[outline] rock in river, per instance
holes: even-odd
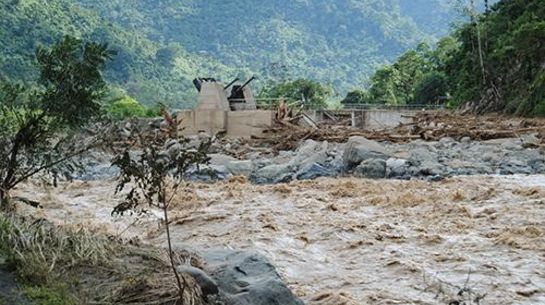
[[[355,167],[359,165],[363,161],[369,159],[388,159],[388,155],[386,149],[382,145],[375,141],[369,140],[363,137],[359,136],[354,136],[349,139],[345,148],[343,156],[343,162],[345,170],[351,170]]]
[[[227,250],[219,250],[215,251],[206,251],[202,253],[204,259],[206,260],[209,272],[217,284],[220,292],[220,296],[225,305],[304,305],[304,303],[293,294],[283,281],[273,265],[263,256],[257,253]]]

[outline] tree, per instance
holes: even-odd
[[[446,97],[448,90],[448,81],[446,76],[442,73],[434,71],[423,76],[423,77],[415,86],[415,97],[413,103],[418,104],[429,104],[438,103]]]
[[[515,0],[511,1],[500,1],[493,6],[488,13],[474,17],[474,22],[460,27],[455,34],[458,46],[457,50],[451,54],[451,58],[446,66],[445,73],[449,76],[454,105],[468,104],[468,108],[478,113],[491,112],[501,112],[519,115],[532,115],[541,112],[542,103],[540,91],[545,87],[541,85],[543,77],[543,52],[545,48],[543,41],[545,34],[545,8],[542,0]]]
[[[385,66],[375,72],[375,73],[371,78],[371,86],[369,90],[369,93],[372,99],[376,101],[376,103],[381,104],[399,104],[400,100],[397,94],[396,89],[396,82],[399,77],[399,71],[391,66]]]
[[[366,91],[358,90],[354,90],[350,92],[346,95],[346,96],[341,102],[345,107],[350,105],[353,104],[369,104],[373,103],[373,101],[370,97],[368,92]]]
[[[9,191],[21,182],[43,171],[50,173],[56,182],[58,176],[74,170],[74,164],[70,162],[75,156],[86,151],[98,142],[90,139],[87,144],[71,141],[70,131],[82,126],[100,115],[101,111],[100,101],[105,91],[106,85],[102,77],[101,70],[109,59],[114,55],[105,44],[83,43],[78,39],[68,36],[50,48],[39,48],[36,52],[37,63],[40,70],[39,88],[31,88],[16,84],[4,83],[0,91],[0,200],[3,207],[8,203]],[[64,137],[59,136],[61,132],[68,135]]]
[[[330,87],[314,81],[303,79],[299,79],[294,81],[285,81],[263,89],[259,94],[260,97],[275,98],[283,97],[290,101],[300,101],[308,107],[313,108],[327,107],[327,100],[333,93],[333,89]]]
[[[148,113],[148,109],[137,101],[129,96],[125,95],[125,96],[118,98],[114,100],[110,101],[106,108],[107,113],[112,119],[116,120],[120,120],[128,118],[139,117],[145,117]]]
[[[403,54],[391,65],[384,66],[377,70],[370,80],[369,99],[377,103],[390,104],[404,104],[413,103],[415,86],[422,78],[425,74],[429,72],[434,68],[433,63],[433,53],[427,44],[422,43],[418,45],[416,49],[407,51]]]
[[[143,148],[142,152],[136,155],[132,153],[133,147],[128,145],[114,158],[112,165],[119,167],[121,172],[119,182],[115,193],[121,192],[126,188],[130,189],[126,194],[125,200],[114,208],[112,214],[123,214],[124,212],[137,210],[143,205],[153,208],[162,209],[165,230],[167,239],[170,262],[177,285],[181,304],[184,304],[184,292],[188,284],[183,276],[180,276],[176,268],[170,235],[169,216],[168,211],[179,189],[186,184],[184,180],[189,170],[210,161],[207,154],[211,141],[204,141],[196,148],[188,147],[189,139],[176,137],[177,129],[174,123],[168,129],[152,138],[146,138],[138,129],[131,132],[133,145]]]

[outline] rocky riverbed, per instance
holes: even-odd
[[[209,165],[201,167],[190,174],[188,178],[199,181],[211,181],[224,180],[234,176],[245,176],[254,184],[271,184],[287,182],[295,180],[311,180],[320,177],[343,177],[350,176],[364,178],[381,179],[386,178],[408,180],[413,179],[436,180],[463,175],[502,175],[525,174],[545,174],[545,149],[541,144],[541,139],[531,133],[517,138],[497,139],[485,141],[473,141],[468,138],[463,138],[459,141],[449,138],[443,138],[439,141],[432,142],[419,140],[401,144],[374,141],[358,136],[349,138],[345,143],[332,143],[309,140],[304,141],[293,151],[282,151],[275,153],[265,147],[248,147],[246,154],[234,156],[227,153],[228,149],[219,145],[214,146]],[[76,178],[90,180],[109,178],[117,175],[117,170],[109,165],[110,156],[103,153],[95,153],[83,159],[87,164],[87,171]],[[175,141],[164,149],[168,153],[181,148]],[[193,137],[189,145],[199,145],[199,137]],[[235,139],[228,146],[238,145]]]
[[[250,181],[257,184],[267,184],[328,177],[351,176],[377,179],[388,178],[408,180],[414,178],[430,180],[439,180],[449,177],[464,175],[500,175],[523,174],[545,174],[545,149],[539,144],[540,140],[534,135],[530,134],[519,138],[482,141],[473,141],[468,138],[463,138],[459,141],[447,137],[435,142],[415,141],[404,144],[381,143],[361,137],[350,137],[346,143],[332,143],[309,140],[302,142],[295,151],[280,151],[276,156],[266,152],[250,152],[239,159],[223,154],[212,154],[210,167],[217,177],[224,178],[241,175],[249,177]],[[205,179],[205,175],[195,173],[194,178]]]

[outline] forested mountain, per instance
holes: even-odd
[[[159,102],[181,105],[193,102],[195,94],[191,81],[198,74],[212,74],[226,77],[236,73],[231,69],[208,56],[188,53],[180,44],[170,48],[161,43],[150,40],[143,31],[123,27],[116,23],[106,21],[93,11],[83,8],[69,0],[0,0],[0,72],[0,79],[31,81],[35,79],[34,56],[35,49],[40,45],[49,45],[66,35],[70,35],[84,39],[107,43],[117,54],[112,62],[109,62],[106,76],[112,87],[122,88],[142,102],[149,105]]]
[[[266,1],[244,0],[233,2],[218,0],[199,1],[145,0],[134,2],[119,0],[108,1],[100,0],[77,0],[84,6],[94,10],[111,22],[142,31],[151,39],[165,44],[174,43],[183,45],[191,52],[209,55],[234,68],[247,67],[266,78],[278,77],[307,78],[331,84],[337,89],[343,91],[366,80],[370,71],[423,40],[430,41],[447,32],[450,23],[455,15],[454,4],[446,5],[446,1],[432,0],[421,1],[413,6],[402,0],[323,0],[301,1],[286,0]],[[442,20],[427,26],[422,15],[427,15],[433,20]]]
[[[415,49],[407,51],[392,64],[381,67],[372,75],[368,88],[351,92],[342,103],[361,103],[416,104],[444,102],[453,107],[462,106],[477,113],[496,112],[529,116],[545,116],[545,2],[541,0],[504,0],[492,6],[484,14],[474,15],[471,21],[459,26],[451,35],[441,39],[434,47],[422,44]]]
[[[140,0],[136,1],[114,0],[0,0],[0,75],[16,80],[33,78],[30,68],[35,47],[40,44],[48,44],[66,34],[109,43],[118,54],[107,70],[107,77],[113,85],[124,89],[143,103],[150,104],[160,101],[180,105],[191,103],[195,95],[190,80],[198,75],[228,80],[237,76],[244,78],[254,74],[260,76],[260,85],[272,80],[291,78],[307,78],[332,85],[342,95],[349,89],[366,84],[370,74],[379,66],[387,63],[406,50],[423,41],[433,42],[448,31],[453,20],[460,16],[457,3],[461,0],[280,0],[270,1],[240,0],[235,2],[219,0],[196,1],[192,0]]]

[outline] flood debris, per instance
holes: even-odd
[[[310,127],[288,116],[263,138],[239,139],[220,137],[212,144],[209,164],[190,174],[185,188],[181,189],[169,211],[174,245],[178,249],[199,249],[197,263],[180,263],[180,268],[194,278],[197,286],[205,287],[206,301],[213,298],[210,292],[223,290],[228,304],[238,304],[268,294],[256,280],[278,284],[275,291],[289,297],[285,304],[300,304],[298,297],[310,305],[371,304],[538,304],[545,301],[543,272],[536,267],[544,264],[542,253],[545,249],[544,213],[543,205],[545,162],[543,143],[543,121],[492,117],[462,117],[457,113],[425,112],[415,115],[414,122],[383,130],[359,130],[337,123]],[[31,179],[13,194],[39,203],[42,209],[22,208],[20,213],[48,220],[60,226],[94,228],[102,233],[157,248],[165,248],[161,214],[152,209],[144,215],[111,216],[111,209],[122,200],[122,194],[114,195],[113,177],[101,175],[95,178],[68,184],[62,182],[56,190]],[[128,303],[139,298],[138,291],[154,291],[160,281],[154,279],[134,281],[116,290]],[[220,259],[205,256],[219,249],[240,249],[240,254],[226,255]],[[213,135],[192,135],[184,145],[198,145]],[[160,136],[160,128],[143,124],[149,128],[149,138]],[[178,149],[181,142],[174,140],[165,147],[165,151]],[[207,179],[206,172],[213,172],[220,179]],[[266,274],[252,274],[257,268]],[[256,293],[250,299],[246,289]],[[472,270],[469,282],[467,270]]]
[[[309,139],[317,141],[344,142],[349,138],[355,136],[361,136],[369,139],[394,143],[405,143],[420,139],[427,141],[438,141],[442,138],[449,137],[458,140],[467,139],[480,141],[507,138],[515,138],[528,133],[537,133],[540,140],[536,145],[542,145],[545,132],[545,120],[539,119],[525,119],[491,115],[480,116],[444,111],[422,111],[415,114],[411,123],[402,124],[395,128],[378,130],[361,130],[350,127],[345,124],[339,124],[334,122],[313,127],[309,127],[296,123],[301,119],[301,115],[285,120],[277,120],[278,126],[266,130],[265,136],[254,139],[273,148],[275,151],[292,150],[296,148],[300,142]]]

